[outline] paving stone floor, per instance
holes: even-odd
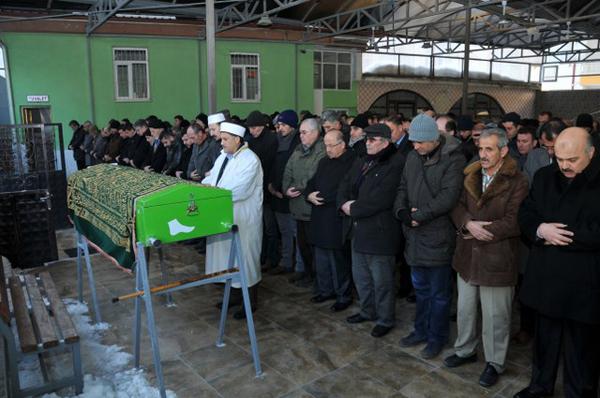
[[[264,378],[255,378],[245,322],[233,319],[230,312],[226,327],[226,347],[215,347],[219,314],[214,305],[220,300],[222,290],[215,286],[204,286],[173,294],[177,307],[165,307],[161,298],[155,299],[155,310],[166,385],[181,397],[276,397],[299,398],[370,397],[511,397],[528,383],[530,368],[530,347],[512,346],[508,355],[507,370],[495,387],[486,390],[478,385],[478,378],[485,365],[481,353],[479,362],[455,369],[443,368],[442,359],[453,352],[450,346],[438,358],[428,361],[419,358],[420,347],[404,349],[399,346],[399,339],[411,331],[415,307],[404,300],[397,300],[397,327],[384,338],[374,339],[369,334],[373,324],[348,325],[344,318],[356,312],[356,305],[341,313],[329,312],[330,302],[317,305],[310,303],[311,290],[296,287],[287,282],[287,276],[266,276],[259,287],[259,309],[255,314],[256,330],[264,374]],[[117,344],[132,352],[132,326],[133,300],[112,304],[111,297],[131,292],[135,281],[99,255],[93,255],[92,260],[103,319],[113,325],[105,337],[105,343]],[[164,248],[171,279],[179,279],[203,272],[203,256],[197,254],[190,246],[172,245]],[[51,266],[51,272],[62,297],[76,297],[75,259],[62,259]],[[149,339],[144,331],[142,362],[154,380]],[[58,231],[59,250],[75,247],[72,230]],[[157,285],[159,281],[158,262],[155,253],[151,255],[151,278]],[[452,323],[452,342],[455,335],[456,324]],[[89,300],[89,291],[86,284],[85,293]],[[557,391],[563,389],[559,381]]]

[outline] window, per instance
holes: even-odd
[[[147,50],[136,48],[113,48],[113,57],[115,80],[115,96],[117,100],[149,100],[149,80],[147,56]]]
[[[314,51],[314,89],[326,89],[351,90],[352,70],[352,54],[347,52]]]
[[[9,82],[8,67],[5,56],[5,50],[4,46],[0,42],[0,124],[11,124],[13,115],[12,108],[11,91],[11,86]]]
[[[236,53],[230,54],[231,60],[231,97],[232,101],[243,102],[255,102],[260,101],[260,66],[258,54],[251,54]]]

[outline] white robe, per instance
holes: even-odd
[[[216,160],[214,165],[207,177],[203,179],[202,183],[230,190],[232,192],[234,223],[238,225],[245,270],[248,280],[248,286],[253,286],[261,280],[260,254],[262,245],[262,214],[263,192],[263,173],[260,161],[254,152],[245,144],[229,160],[218,183],[216,183],[219,172],[227,154],[222,152]],[[206,273],[213,273],[227,269],[230,247],[230,241],[227,234],[207,237],[206,258]],[[235,267],[240,266],[236,260]],[[238,283],[232,285],[239,288]]]

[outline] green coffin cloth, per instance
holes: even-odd
[[[102,164],[87,168],[72,174],[68,179],[67,204],[77,230],[122,266],[130,270],[135,261],[135,255],[133,249],[135,229],[135,200],[147,194],[163,189],[172,185],[184,182],[180,179],[155,173],[150,173],[128,167],[106,164]]]

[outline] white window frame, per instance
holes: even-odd
[[[150,74],[148,56],[148,48],[122,47],[114,47],[112,53],[114,80],[114,84],[115,100],[118,102],[147,102],[151,100],[150,83]],[[133,64],[138,64],[141,63],[145,63],[146,67],[146,76],[147,98],[133,98]],[[122,66],[124,65],[128,67],[128,86],[129,92],[127,97],[118,97],[118,66]],[[146,55],[146,61],[120,61],[115,60],[116,55],[116,51],[144,51]]]
[[[321,83],[319,88],[315,87],[314,89],[321,90],[349,91],[352,91],[352,87],[354,72],[354,66],[355,62],[354,57],[354,53],[350,51],[346,51],[334,49],[326,49],[322,48],[313,51],[321,53],[321,61],[315,61],[313,56],[313,69],[317,63],[319,64],[321,71],[320,75],[321,79]],[[346,89],[347,88],[338,88],[339,84],[339,73],[338,71],[339,65],[348,65],[348,63],[339,63],[337,60],[337,53],[342,53],[350,55],[350,87]],[[323,64],[331,65],[335,65],[336,74],[335,79],[336,84],[336,88],[323,88],[324,72]],[[324,62],[324,52],[336,53],[336,62]]]
[[[233,53],[229,53],[230,73],[230,98],[231,102],[240,103],[257,103],[261,102],[262,95],[261,80],[260,53],[231,52]],[[246,67],[257,68],[258,90],[258,99],[247,99]],[[233,98],[233,89],[234,85],[233,80],[233,68],[239,68],[243,69],[242,78],[242,88],[243,98]],[[232,57],[237,55],[246,56],[255,56],[257,60],[257,65],[245,64],[232,64]]]

